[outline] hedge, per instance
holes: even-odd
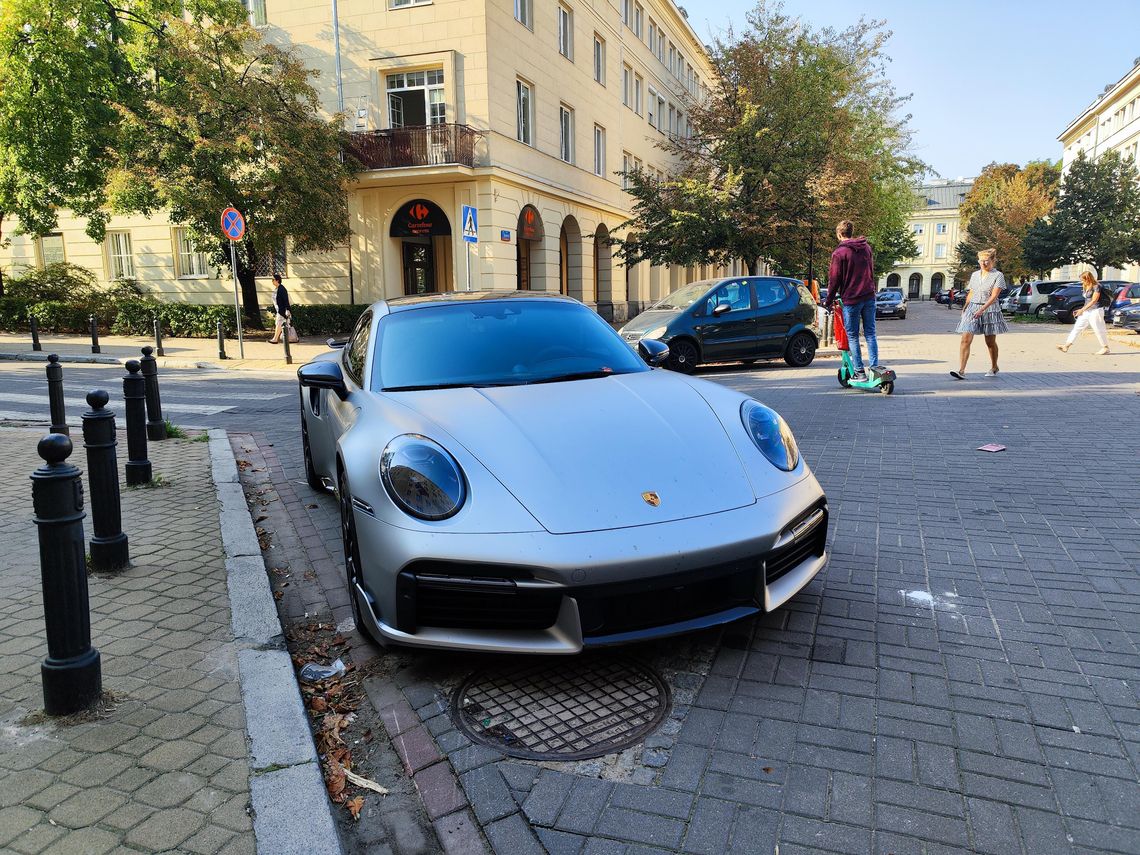
[[[216,335],[218,320],[222,322],[224,333],[231,337],[236,331],[235,312],[232,306],[220,305],[204,305],[173,303],[161,303],[149,301],[129,301],[118,304],[117,314],[111,327],[114,334],[144,336],[153,334],[153,321],[156,316],[159,320],[164,334],[176,337],[208,338]]]
[[[291,311],[293,324],[300,335],[308,336],[315,335],[336,335],[350,333],[365,309],[365,305],[351,305],[333,304],[331,305],[293,305]],[[270,313],[270,327],[274,318]]]

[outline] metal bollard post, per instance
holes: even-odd
[[[35,525],[38,532],[45,624],[49,655],[40,664],[45,712],[51,715],[67,715],[89,707],[102,696],[100,654],[91,644],[90,620],[83,524],[83,492],[79,469],[65,461],[74,449],[68,436],[52,433],[39,440],[37,451],[45,463],[31,475]]]
[[[34,315],[29,315],[29,319],[32,341],[32,351],[43,351],[39,337],[38,322]]]
[[[56,434],[69,435],[69,427],[66,422],[66,418],[63,385],[63,370],[57,354],[49,354],[46,370],[51,425],[50,432]]]
[[[91,348],[91,352],[95,354],[101,353],[98,337],[97,320],[96,316],[92,315],[89,316],[90,328],[90,332],[92,343]]]
[[[117,443],[114,413],[105,408],[109,398],[108,392],[100,389],[89,392],[85,398],[91,409],[81,415],[84,444],[87,455],[94,535],[90,543],[90,554],[93,567],[100,570],[115,570],[129,565],[128,537],[121,529],[121,515],[120,492],[116,454]]]
[[[162,341],[161,324],[158,317],[154,316],[153,321],[153,325],[155,341],[155,352],[157,356],[161,357],[165,356]]]
[[[160,441],[166,439],[166,429],[161,407],[158,379],[157,361],[153,355],[153,348],[145,345],[142,349],[141,371],[145,384],[145,399],[147,416],[146,427],[147,438],[152,441]]]
[[[287,321],[283,331],[283,340],[284,346],[285,362],[287,365],[291,365],[292,361],[289,338],[289,334],[291,327]]]
[[[128,374],[123,380],[128,450],[128,461],[125,466],[127,486],[131,486],[150,483],[152,475],[152,466],[147,457],[147,441],[145,403],[145,380],[139,373],[141,366],[137,360],[130,360],[125,364]]]
[[[217,320],[218,359],[223,360],[228,359],[225,350],[225,342],[223,324],[221,320]]]

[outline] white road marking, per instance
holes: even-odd
[[[208,415],[213,415],[234,410],[234,406],[225,406],[178,404],[174,403],[168,404],[163,400],[162,407],[164,412],[181,412]],[[23,404],[40,404],[47,410],[48,400],[46,389],[43,395],[35,395],[0,392],[0,404],[14,403]],[[64,405],[71,411],[84,410],[88,408],[86,401],[80,398],[67,398]],[[213,400],[224,399],[226,396],[212,396]]]

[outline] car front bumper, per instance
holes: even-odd
[[[876,317],[886,317],[897,316],[905,312],[905,307],[898,305],[893,305],[889,306],[876,306]]]
[[[826,564],[827,504],[817,480],[810,474],[794,485],[744,508],[668,523],[570,535],[541,532],[486,534],[428,534],[397,528],[356,510],[364,586],[353,591],[374,634],[401,645],[496,652],[574,654],[587,647],[627,643],[689,632],[778,608],[810,582]]]

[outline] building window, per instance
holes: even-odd
[[[934,257],[937,259],[942,259],[946,257],[946,245],[940,243],[935,245],[934,250]]]
[[[657,101],[657,123],[655,126],[659,131],[663,131],[664,113],[666,105],[666,101],[662,96],[658,95],[656,99]]]
[[[651,17],[649,21],[648,41],[651,52],[656,53],[657,32],[657,26],[654,20]]]
[[[197,251],[184,228],[176,228],[174,236],[176,248],[178,255],[177,274],[179,278],[205,278],[209,276],[209,267],[206,253]]]
[[[574,163],[574,113],[572,108],[562,104],[559,112],[560,124],[560,158],[567,163]]]
[[[430,5],[434,0],[390,0],[389,4],[389,8],[393,9],[421,5]],[[260,0],[263,5],[265,0]]]
[[[559,5],[557,10],[558,20],[558,40],[559,52],[568,59],[573,59],[573,13],[567,6]]]
[[[515,19],[529,29],[533,29],[533,17],[532,4],[533,0],[514,0],[514,11]]]
[[[271,277],[275,273],[287,278],[287,261],[285,245],[283,241],[272,253],[260,255],[254,268],[255,276],[263,278]]]
[[[670,41],[668,48],[668,66],[670,73],[676,76],[677,52],[675,45]]]
[[[444,73],[441,68],[425,71],[396,73],[387,75],[386,82],[389,110],[389,128],[415,127],[446,123],[446,107],[444,99]]]
[[[667,133],[670,135],[675,135],[676,122],[677,118],[677,112],[674,106],[670,103],[668,107]]]
[[[947,223],[936,223],[936,234],[941,235],[945,235],[947,232]]]
[[[914,224],[912,227],[912,231],[914,235],[924,235],[924,224]]]
[[[601,127],[595,124],[594,129],[594,174],[598,176],[605,176],[606,172],[605,138],[605,130]]]
[[[251,26],[258,27],[262,27],[267,26],[266,0],[243,0],[243,4],[246,8]]]
[[[605,41],[595,33],[594,38],[594,51],[593,55],[594,65],[594,80],[601,85],[605,86]]]
[[[623,191],[629,189],[629,174],[631,170],[632,162],[632,155],[627,151],[623,151],[622,158],[622,175],[621,182]]]
[[[652,127],[657,127],[657,107],[658,99],[656,91],[651,85],[648,89],[648,111],[647,116],[648,122]]]
[[[643,29],[644,10],[640,3],[635,3],[634,10],[633,32],[638,39],[642,39]]]
[[[628,27],[631,22],[631,15],[630,13],[632,0],[621,0],[620,7],[622,23]]]
[[[107,265],[108,279],[135,279],[135,260],[131,252],[131,232],[107,232]]]
[[[665,63],[665,46],[667,38],[664,30],[659,28],[658,31],[658,38],[655,50],[657,57],[661,62]]]
[[[625,107],[633,107],[632,95],[633,82],[633,73],[632,68],[628,65],[623,65],[622,78],[622,102]]]
[[[639,116],[643,115],[643,80],[641,76],[635,74],[634,79],[634,111]]]
[[[517,139],[528,145],[533,145],[534,106],[533,99],[533,92],[531,86],[521,80],[516,80],[517,100]]]
[[[63,234],[53,233],[41,237],[38,242],[39,246],[39,258],[41,266],[45,266],[66,262]]]

